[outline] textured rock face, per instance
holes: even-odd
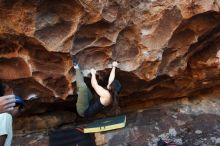
[[[185,98],[159,107],[145,110],[141,110],[128,114],[127,113],[127,118],[126,127],[121,129],[114,130],[106,132],[95,133],[95,140],[97,146],[157,146],[157,142],[161,139],[165,140],[167,142],[174,142],[180,145],[184,143],[191,146],[199,146],[203,145],[212,146],[219,146],[220,142],[220,132],[219,134],[220,126],[219,122],[220,118],[220,105],[219,107],[220,100],[217,98],[210,97],[205,96],[205,97],[190,99]],[[27,146],[31,145],[36,146],[49,146],[49,138],[46,132],[44,133],[36,133],[19,135],[15,135],[14,139],[13,146],[22,145]]]
[[[126,145],[135,146],[156,146],[160,138],[168,142],[174,142],[178,144],[185,144],[194,146],[207,145],[213,145],[217,146],[220,144],[219,137],[220,136],[219,131],[220,128],[219,123],[219,99],[207,99],[207,97],[204,99],[199,98],[199,102],[196,100],[190,102],[186,99],[175,103],[169,104],[164,107],[160,109],[151,109],[144,111],[140,111],[127,116],[128,120],[125,128],[113,131],[106,132],[96,133],[96,141],[97,145],[112,146]],[[212,109],[209,108],[212,107]]]
[[[113,59],[121,62],[117,71],[117,77],[121,82],[123,86],[123,90],[120,99],[120,106],[124,112],[151,105],[163,102],[168,99],[184,97],[188,97],[199,94],[209,94],[213,87],[218,88],[219,84],[218,78],[220,73],[215,62],[215,55],[219,47],[220,24],[219,1],[213,0],[160,0],[147,0],[143,1],[137,0],[114,0],[110,1],[104,0],[100,1],[94,0],[66,0],[62,1],[56,0],[52,1],[48,0],[0,0],[0,78],[4,80],[14,90],[15,94],[22,96],[26,100],[30,94],[34,94],[39,98],[27,103],[26,110],[24,115],[44,113],[53,110],[63,108],[55,103],[60,103],[69,110],[74,107],[74,102],[76,95],[74,81],[75,79],[72,67],[70,54],[74,55],[78,58],[85,75],[88,76],[88,69],[93,67],[99,70],[98,75],[101,82],[105,83],[109,73],[109,65]]]

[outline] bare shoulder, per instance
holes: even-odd
[[[102,95],[101,97],[100,95],[100,102],[103,104],[101,105],[107,106],[111,104],[112,100],[111,95],[109,91],[105,89],[105,91]]]
[[[110,92],[106,89],[102,87],[100,91],[101,95],[99,96],[106,98],[112,97],[111,96]]]

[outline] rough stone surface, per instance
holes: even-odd
[[[207,97],[203,97],[192,99],[186,98],[170,103],[160,106],[145,110],[141,110],[128,114],[127,115],[127,120],[126,127],[121,129],[105,132],[97,133],[95,134],[96,142],[97,146],[157,146],[157,141],[160,139],[171,142],[171,141],[180,144],[186,143],[190,146],[220,146],[220,122],[220,114],[219,98],[213,98]],[[48,136],[46,131],[40,133],[28,134],[22,135],[16,134],[13,146],[20,145],[43,145],[48,146]]]
[[[37,99],[30,101],[26,101],[26,107],[23,112],[21,119],[29,116],[30,120],[26,120],[30,127],[38,128],[37,123],[34,127],[30,119],[34,119],[38,116],[50,116],[51,113],[59,119],[58,111],[66,113],[70,112],[74,112],[74,108],[76,97],[74,69],[72,70],[71,55],[74,55],[79,61],[87,82],[89,83],[88,69],[95,67],[98,71],[98,76],[100,83],[105,84],[110,71],[109,66],[113,59],[120,62],[116,75],[123,85],[123,90],[120,96],[120,103],[121,109],[124,113],[155,105],[178,98],[198,96],[203,94],[208,95],[218,91],[220,87],[219,75],[220,71],[215,63],[215,55],[220,45],[219,41],[220,35],[220,14],[219,12],[220,2],[216,0],[113,0],[109,1],[105,0],[100,1],[96,0],[52,0],[0,0],[0,78],[13,89],[14,93],[28,100],[31,95],[35,95]],[[58,124],[50,123],[55,126],[71,121],[67,118],[63,118],[62,122]],[[47,125],[39,125],[40,128],[47,128]]]

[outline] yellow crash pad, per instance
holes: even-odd
[[[105,131],[117,129],[125,127],[126,121],[126,116],[124,115],[120,115],[122,116],[112,117],[108,118],[99,120],[96,121],[91,123],[84,127],[84,133],[92,133]]]

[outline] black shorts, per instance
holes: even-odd
[[[101,104],[99,96],[98,98],[93,98],[90,102],[89,106],[85,112],[84,113],[84,117],[90,117],[94,116],[102,111],[103,111],[104,107],[105,106]]]

